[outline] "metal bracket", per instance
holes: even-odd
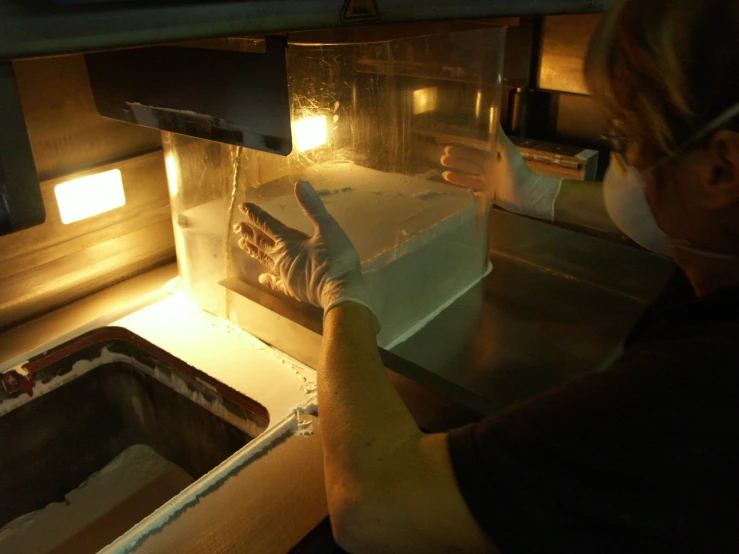
[[[286,41],[281,37],[265,37],[263,52],[231,50],[229,42],[223,41],[222,49],[211,43],[206,47],[188,47],[166,46],[87,54],[85,59],[98,112],[103,116],[149,127],[284,155],[291,153],[292,142],[285,53]]]
[[[12,65],[10,62],[0,62],[0,135],[0,236],[43,223],[45,219],[45,211],[34,161]]]

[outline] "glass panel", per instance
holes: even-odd
[[[447,145],[457,144],[495,153],[497,135],[504,29],[492,28],[359,44],[290,44],[287,55],[294,151],[288,157],[168,134],[164,138],[171,191],[180,271],[187,290],[201,306],[221,316],[228,315],[225,292],[218,282],[234,278],[259,288],[257,277],[266,269],[239,250],[231,227],[243,218],[236,207],[244,201],[255,202],[291,226],[312,234],[312,227],[293,198],[294,183],[302,178],[311,182],[358,249],[374,306],[383,328],[378,341],[387,348],[404,339],[439,310],[479,280],[488,270],[488,221],[493,191],[473,191],[445,183],[440,159]]]

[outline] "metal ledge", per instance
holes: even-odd
[[[162,0],[73,5],[53,3],[48,0],[0,0],[0,59],[42,56],[207,38],[326,28],[341,26],[342,0],[265,0],[205,2]],[[372,23],[392,23],[489,17],[603,12],[614,0],[463,0],[452,2],[445,0],[377,0],[381,16]]]

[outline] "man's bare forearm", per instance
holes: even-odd
[[[372,314],[366,307],[348,301],[330,310],[325,318],[323,342],[319,367],[318,392],[322,431],[328,471],[337,470],[343,476],[362,480],[382,466],[382,462],[392,455],[399,446],[420,438],[422,434],[387,376],[377,348]]]
[[[353,552],[377,551],[410,553],[435,551],[444,552],[498,552],[475,522],[457,486],[448,450],[446,434],[424,435],[419,429],[386,374],[376,344],[373,316],[366,307],[348,301],[329,311],[324,321],[324,335],[318,380],[319,407],[324,449],[324,463],[329,508],[335,535],[344,549]]]

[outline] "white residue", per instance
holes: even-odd
[[[341,193],[350,192],[353,190],[353,187],[342,187],[344,188],[330,189],[321,189],[316,191],[319,197],[324,197],[330,196]]]
[[[147,515],[147,501],[141,500],[144,496],[150,500],[164,502],[192,483],[193,479],[184,470],[162,457],[148,446],[139,444],[129,447],[99,471],[93,474],[76,488],[65,495],[64,501],[51,503],[42,509],[18,517],[0,529],[0,551],[6,554],[26,552],[47,552],[63,545],[70,551],[74,551],[75,535],[88,530],[93,536],[113,532],[106,540],[111,541],[117,537],[119,520],[111,524],[112,531],[108,531],[104,516],[114,512],[119,517],[124,518],[127,525],[132,525]]]
[[[297,424],[295,434],[301,436],[310,436],[314,434],[313,421],[318,414],[317,401],[315,397],[314,397],[295,409],[295,417]]]
[[[31,397],[24,393],[12,398],[7,399],[0,402],[0,416],[4,415],[17,408],[31,401],[35,398],[42,396],[83,375],[95,368],[105,363],[122,362],[132,362],[130,357],[110,351],[105,347],[97,358],[89,360],[78,360],[72,366],[71,370],[64,374],[55,377],[46,382],[36,381],[33,386],[34,396]]]
[[[432,191],[428,190],[414,194],[413,198],[424,200],[434,198],[442,197],[448,195],[448,193],[441,192],[437,191]]]
[[[371,193],[378,196],[400,197],[404,197],[405,195],[401,192],[400,191],[392,192],[377,190],[372,190]]]
[[[182,291],[177,291],[173,296],[186,307],[190,314],[213,327],[247,343],[250,347],[268,354],[299,377],[301,381],[300,391],[310,395],[316,391],[316,371],[308,366],[282,352],[268,345],[244,330],[235,323],[207,312],[203,310],[189,300]]]
[[[265,455],[285,438],[295,434],[298,428],[298,421],[295,414],[293,413],[236,453],[145,519],[102,551],[108,554],[129,554],[137,551],[150,535],[160,532],[170,522],[177,519],[184,512],[199,504],[200,499],[221,487],[228,479],[237,474],[246,466]]]
[[[313,420],[304,417],[298,416],[297,427],[295,434],[301,436],[310,436],[314,434],[313,426]]]

